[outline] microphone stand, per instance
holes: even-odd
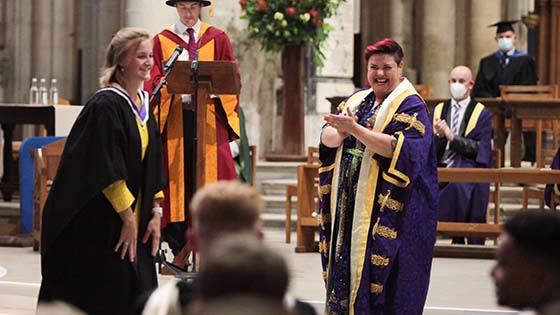
[[[191,109],[183,107],[183,135],[184,157],[184,169],[185,197],[185,209],[187,209],[190,200],[196,191],[197,187],[197,147],[199,139],[197,133],[197,120],[199,79],[198,66],[198,54],[200,46],[197,49],[195,57],[191,63],[191,80],[193,83],[193,94],[191,100]],[[193,271],[196,270],[196,255],[193,250],[192,255],[192,261]],[[188,222],[186,227],[188,230],[190,221],[188,215],[188,211],[186,211],[186,215]],[[186,171],[190,168],[190,174]],[[187,238],[186,243],[190,242]],[[191,128],[187,128],[189,124]],[[206,170],[201,170],[199,171],[203,172]],[[189,164],[189,159],[191,163]]]
[[[161,90],[163,86],[167,85],[167,78],[170,72],[171,67],[165,73],[163,78],[153,90],[149,100],[149,104],[153,106],[158,103],[158,118],[157,116],[158,133],[161,129],[161,109],[159,105],[160,105],[161,94]],[[156,103],[153,103],[155,99]]]

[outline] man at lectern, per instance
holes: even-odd
[[[168,93],[165,86],[161,91],[161,102],[153,106],[155,115],[160,117],[160,130],[162,134],[164,162],[168,184],[165,190],[164,210],[162,225],[164,236],[176,256],[185,244],[186,211],[185,192],[191,181],[184,182],[184,171],[188,177],[192,173],[190,165],[184,165],[183,127],[187,128],[187,134],[195,121],[195,112],[189,112],[183,117],[183,103],[191,103],[191,95],[173,95]],[[178,44],[184,48],[178,60],[188,60],[213,61],[217,60],[236,61],[229,39],[225,32],[200,20],[200,14],[203,7],[210,6],[210,15],[214,15],[210,1],[200,0],[183,1],[167,0],[165,4],[176,8],[179,18],[174,24],[157,34],[154,39],[154,64],[151,80],[146,83],[145,89],[150,93],[164,76],[163,63],[171,57]],[[229,142],[237,139],[239,134],[238,95],[217,95],[207,105],[206,143],[205,170],[197,170],[198,174],[204,171],[206,184],[226,179],[236,179],[236,173]],[[187,152],[192,149],[187,146]]]

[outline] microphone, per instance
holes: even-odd
[[[200,39],[197,46],[197,49],[193,61],[192,59],[191,68],[192,71],[196,71],[198,70],[199,60],[199,54],[200,46],[202,41]]]
[[[167,74],[173,66],[176,61],[181,54],[183,50],[183,47],[179,45],[177,45],[172,55],[171,56],[164,65],[164,74],[167,75]]]

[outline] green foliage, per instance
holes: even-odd
[[[287,44],[302,44],[309,45],[313,51],[317,65],[321,66],[324,56],[321,52],[321,45],[327,38],[329,33],[333,28],[325,22],[326,18],[333,16],[339,4],[347,0],[238,0],[243,10],[241,18],[248,21],[249,37],[260,42],[262,49],[268,52],[279,52]]]

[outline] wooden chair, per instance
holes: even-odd
[[[522,192],[522,208],[526,210],[528,207],[528,199],[539,199],[539,207],[544,210],[545,189],[545,185],[538,185],[534,186],[532,185],[530,186],[524,186]],[[556,152],[551,150],[544,150],[542,155],[546,165],[550,165],[554,156]],[[551,195],[551,208],[555,209],[559,201],[555,194],[553,192]]]
[[[500,87],[501,91],[501,96],[504,100],[513,99],[525,99],[529,98],[540,99],[552,99],[558,97],[557,86],[553,85],[512,86],[504,85]],[[546,120],[540,119],[534,120],[524,120],[522,123],[523,130],[536,130],[536,163],[537,167],[544,167],[544,163],[542,145],[542,130],[551,130],[553,137],[553,148],[554,152],[557,148],[559,128],[557,119]]]
[[[315,241],[315,232],[317,232],[319,224],[316,211],[318,208],[318,201],[319,195],[317,181],[319,174],[319,169],[320,165],[310,165],[304,164],[298,166],[298,176],[297,189],[298,195],[297,206],[297,243],[295,249],[295,253],[312,252],[318,251],[318,242]]]
[[[432,96],[432,88],[430,85],[418,84],[414,85],[414,86],[416,90],[420,95],[423,99],[431,98]]]
[[[494,191],[490,193],[489,198],[489,204],[493,202],[494,208],[494,223],[499,225],[500,221],[500,206],[501,196],[500,192],[501,184],[500,182],[494,182]],[[501,149],[492,149],[492,164],[494,168],[500,168],[501,158]],[[487,208],[486,222],[491,224],[490,219],[490,212]]]
[[[66,141],[66,139],[62,139],[51,143],[41,148],[34,150],[34,218],[34,229],[33,233],[34,243],[34,249],[38,250],[40,246],[42,215],[44,206],[58,167]]]
[[[285,186],[286,191],[285,212],[286,216],[285,223],[285,242],[290,244],[291,240],[291,225],[292,203],[292,198],[298,195],[298,187],[297,183],[295,184],[289,184]],[[320,165],[319,155],[319,151],[318,147],[308,147],[307,158],[306,165]],[[318,184],[318,177],[317,182]]]

